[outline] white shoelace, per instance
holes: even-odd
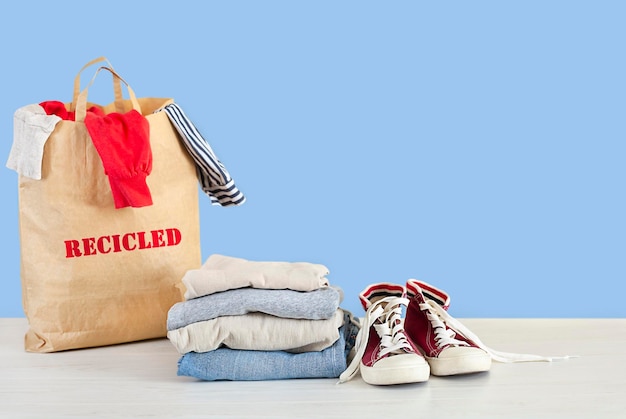
[[[406,350],[413,351],[413,349],[404,333],[402,318],[402,307],[408,305],[408,299],[400,297],[386,297],[377,301],[370,306],[367,311],[362,325],[357,335],[355,342],[356,353],[350,364],[344,372],[339,376],[339,384],[348,381],[356,375],[368,343],[370,327],[373,325],[380,338],[381,348],[380,355],[406,353]],[[380,323],[374,324],[379,319]]]
[[[571,358],[572,356],[549,357],[531,354],[523,354],[504,352],[494,350],[486,346],[478,337],[459,321],[448,314],[449,313],[433,300],[427,299],[425,303],[420,304],[420,309],[427,310],[427,317],[435,329],[435,339],[438,345],[442,346],[449,343],[468,346],[467,343],[454,339],[456,335],[455,331],[461,334],[475,343],[480,348],[487,352],[494,361],[505,363],[542,361],[549,362]],[[451,330],[446,329],[446,325],[451,329]]]
[[[430,322],[435,333],[435,342],[438,348],[441,348],[448,345],[459,346],[470,346],[467,342],[461,340],[455,339],[456,335],[455,331],[446,327],[446,325],[441,318],[431,307],[429,300],[427,302],[419,304],[419,308],[426,313],[427,318]]]

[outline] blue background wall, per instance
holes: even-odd
[[[625,317],[626,305],[619,301],[626,291],[626,201],[625,197],[626,3],[618,1],[448,1],[444,2],[374,1],[260,1],[204,2],[200,1],[14,2],[3,5],[0,21],[2,96],[0,103],[0,154],[6,162],[12,140],[12,114],[18,107],[50,99],[70,101],[74,74],[89,60],[104,54],[140,96],[173,97],[188,112],[249,200],[243,207],[216,208],[201,196],[202,257],[217,253],[257,260],[306,261],[328,265],[330,282],[343,288],[346,296],[342,306],[362,315],[357,296],[368,283],[419,278],[447,290],[452,296],[451,313],[457,317]],[[0,173],[3,200],[1,224],[3,273],[0,284],[0,317],[22,317],[19,269],[17,175],[5,167]],[[92,100],[106,104],[113,98],[106,75],[90,93]]]

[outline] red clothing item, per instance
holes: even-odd
[[[59,101],[47,101],[39,104],[45,111],[47,115],[55,115],[59,117],[63,120],[75,120],[75,116],[74,112],[69,112],[66,108],[64,103]]]
[[[134,109],[123,114],[117,113],[104,114],[103,110],[95,105],[87,110],[85,121],[85,125],[104,166],[105,173],[108,177],[114,201],[115,208],[134,207],[139,207],[152,205],[152,199],[146,180],[152,169],[152,156],[149,138],[149,124],[146,118]],[[74,112],[68,112],[64,104],[57,101],[47,101],[40,104],[48,115],[53,114],[67,120],[75,120]]]
[[[63,120],[68,120],[75,121],[75,112],[71,112],[67,110],[64,103],[59,101],[46,101],[38,104],[43,108],[47,115],[55,115],[59,117]],[[102,109],[94,105],[87,110],[87,112],[93,112],[98,113],[104,115]]]
[[[152,169],[152,156],[149,139],[149,123],[137,110],[132,110],[123,114],[117,113],[104,114],[93,112],[87,112],[85,119],[85,124],[95,147],[101,157],[105,171],[108,176],[116,208],[130,207],[139,207],[152,205],[152,199],[146,180]]]

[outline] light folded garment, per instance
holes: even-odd
[[[247,287],[267,289],[289,289],[299,291],[312,291],[329,285],[326,275],[330,272],[324,265],[305,262],[267,262],[249,261],[245,259],[214,254],[210,256],[201,268],[187,271],[182,280],[186,288],[185,299],[191,299],[227,290]]]
[[[248,287],[215,293],[190,300],[177,303],[170,308],[167,318],[167,329],[172,330],[183,327],[193,323],[209,320],[223,316],[231,316],[242,315],[254,312],[259,312],[284,318],[317,320],[331,318],[339,307],[342,297],[342,291],[336,287],[327,287],[307,292],[288,290],[256,289]]]
[[[346,368],[348,354],[353,347],[359,327],[349,312],[345,313],[343,324],[339,332],[339,339],[331,346],[321,351],[299,353],[295,354],[283,351],[255,351],[224,348],[202,353],[192,352],[183,355],[178,362],[178,376],[188,376],[208,381],[223,380],[235,380],[242,381],[310,378],[337,378]]]
[[[6,167],[15,171],[19,174],[23,176],[38,180],[42,179],[42,163],[45,144],[53,131],[57,123],[63,119],[55,115],[47,115],[45,110],[39,104],[32,104],[17,109],[14,114],[14,132],[12,148],[11,148]]]
[[[195,323],[173,330],[168,331],[167,337],[180,353],[213,351],[223,345],[233,349],[274,351],[281,350],[296,353],[322,350],[332,345],[339,337],[339,327],[343,324],[344,311],[338,308],[332,318],[321,320],[290,319],[278,317],[262,313],[251,313],[243,315],[218,317],[214,319]]]

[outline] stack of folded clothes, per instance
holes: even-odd
[[[261,380],[303,378],[326,378],[337,377],[347,368],[346,359],[353,346],[360,325],[351,313],[339,307],[343,297],[341,289],[330,285],[327,277],[328,269],[322,265],[304,262],[259,262],[219,255],[211,255],[200,269],[187,271],[182,281],[186,288],[185,301],[177,303],[169,310],[167,323],[168,331],[167,337],[182,355],[178,363],[178,375],[195,377],[204,380]]]

